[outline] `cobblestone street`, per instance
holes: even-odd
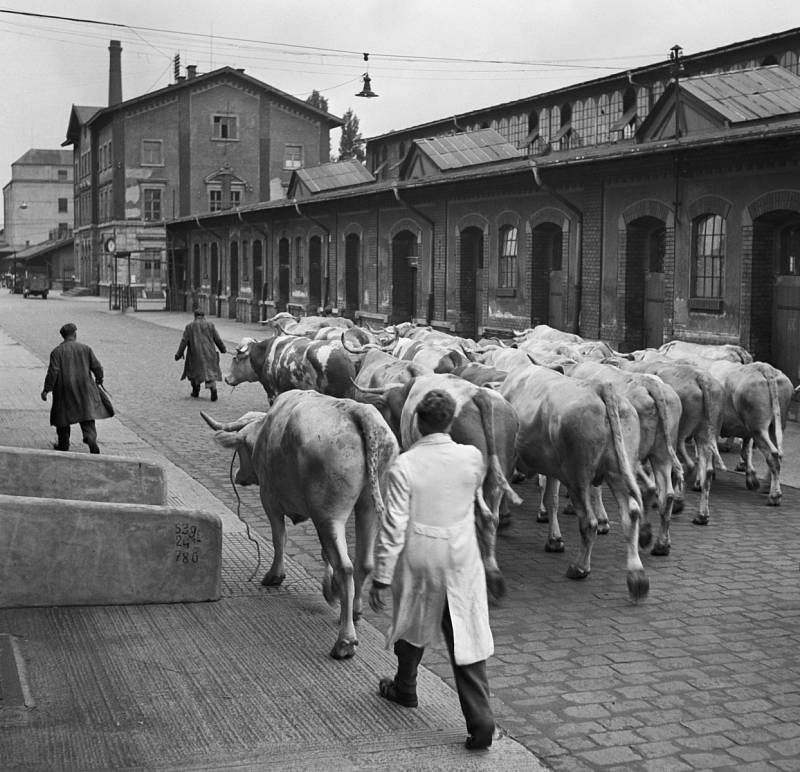
[[[507,581],[508,595],[490,609],[497,653],[489,662],[489,677],[500,725],[555,770],[698,770],[703,769],[798,770],[800,755],[800,663],[797,656],[800,615],[797,526],[800,515],[800,490],[785,483],[782,507],[766,507],[766,493],[746,491],[743,474],[721,472],[711,490],[711,522],[706,528],[692,525],[699,494],[688,491],[686,509],[672,521],[672,555],[665,557],[642,556],[651,584],[648,598],[636,606],[629,602],[625,579],[625,553],[615,506],[607,500],[612,532],[596,541],[590,578],[580,583],[565,578],[565,570],[579,539],[574,517],[562,516],[566,554],[544,553],[547,525],[534,522],[539,493],[531,480],[517,487],[525,503],[513,512],[513,525],[498,538],[498,561]],[[173,356],[189,314],[112,314],[101,301],[52,297],[44,301],[1,294],[0,326],[44,362],[59,340],[58,329],[66,320],[77,323],[79,340],[91,345],[105,369],[105,381],[123,425],[210,490],[235,513],[238,501],[229,480],[231,453],[218,447],[198,413],[202,408],[223,422],[266,406],[265,393],[259,384],[245,384],[233,390],[222,385],[218,403],[210,404],[206,390],[194,401]],[[287,554],[313,574],[321,576],[318,539],[311,525],[289,527]],[[242,516],[268,541],[270,530],[254,489],[239,489]],[[428,650],[422,663],[452,684],[446,652]],[[258,336],[258,330],[222,321],[218,328],[230,349],[244,334]],[[56,434],[50,426],[41,426],[42,432],[19,443],[48,449]],[[366,619],[384,631],[389,618],[367,612]],[[790,458],[786,465],[797,469],[798,458]],[[102,451],[103,422],[97,424]],[[725,456],[731,470],[736,460]],[[223,373],[229,357],[222,356]]]

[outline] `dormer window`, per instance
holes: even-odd
[[[630,87],[623,93],[623,102],[622,106],[623,116],[611,125],[611,132],[621,133],[623,138],[628,139],[633,137],[638,126],[639,121],[637,111],[637,95],[635,89]]]

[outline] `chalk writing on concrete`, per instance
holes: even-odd
[[[199,546],[202,541],[200,530],[197,525],[185,522],[177,522],[174,527],[175,553],[175,562],[183,564],[194,564],[198,563],[200,559]]]

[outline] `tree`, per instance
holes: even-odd
[[[359,127],[359,120],[351,108],[348,108],[342,117],[344,122],[342,127],[339,148],[339,160],[355,159],[363,163],[365,159],[365,153],[362,139]]]
[[[316,108],[328,112],[328,100],[320,94],[317,90],[313,90],[311,94],[306,101],[307,103]]]

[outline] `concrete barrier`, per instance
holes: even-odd
[[[0,446],[0,494],[109,502],[134,503],[159,505],[167,502],[167,486],[164,469],[156,464],[123,457]]]
[[[151,505],[97,502],[0,494],[0,607],[127,604],[207,601],[219,599],[221,589],[222,521],[216,514]],[[80,454],[89,462],[91,456]]]

